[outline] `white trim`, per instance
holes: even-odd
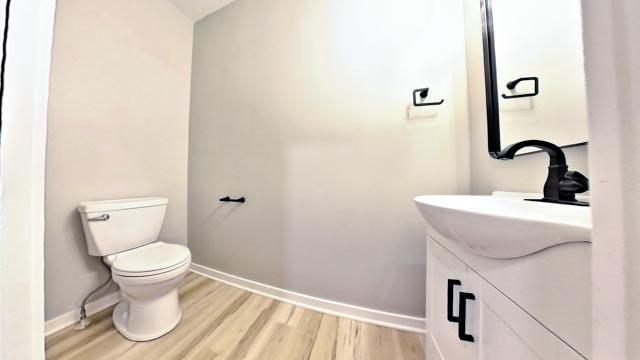
[[[315,297],[278,288],[229,274],[200,265],[196,264],[191,264],[191,271],[206,277],[255,293],[298,306],[317,311],[350,319],[396,329],[420,333],[425,333],[425,319],[416,317],[393,313],[385,312],[373,309],[362,307]]]
[[[79,321],[80,319],[80,307],[71,311],[45,322],[45,336],[48,336]],[[114,305],[120,301],[119,295],[119,291],[107,295],[92,302],[87,304],[86,307],[87,315],[90,316]]]
[[[29,1],[15,1],[11,3],[6,65],[5,89],[2,113],[2,147],[0,163],[1,208],[0,219],[0,296],[0,359],[40,359],[45,357],[43,336],[44,325],[44,194],[48,93],[56,0],[34,0]]]
[[[640,273],[636,264],[640,254],[638,243],[640,208],[638,183],[640,171],[640,147],[638,143],[640,108],[640,26],[635,16],[640,12],[640,3],[636,0],[618,0],[614,1],[582,0],[583,12],[586,81],[588,98],[590,134],[589,145],[589,159],[593,225],[592,238],[592,352],[591,359],[640,359],[638,326],[640,315],[637,307],[640,290]]]

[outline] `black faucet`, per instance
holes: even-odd
[[[589,206],[588,202],[578,201],[575,197],[575,193],[582,193],[589,190],[589,179],[582,174],[576,171],[569,171],[566,162],[566,158],[564,153],[560,147],[550,142],[539,140],[527,140],[510,145],[496,155],[497,159],[506,160],[513,159],[518,151],[526,147],[534,147],[542,150],[548,154],[550,159],[548,176],[544,185],[543,191],[544,195],[543,199],[527,199],[525,200],[583,206]]]

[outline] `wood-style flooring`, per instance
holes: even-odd
[[[48,336],[45,341],[47,359],[154,359],[271,359],[286,360],[309,359],[317,360],[332,359],[392,360],[413,359],[425,360],[422,335],[383,327],[316,312],[239,289],[190,272],[179,289],[183,316],[181,323],[171,332],[160,338],[149,342],[132,342],[120,335],[112,325],[111,315],[113,307],[89,317],[92,323],[84,330],[76,331],[71,326]]]

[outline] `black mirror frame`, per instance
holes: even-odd
[[[480,0],[480,4],[482,28],[483,50],[484,70],[487,122],[488,148],[489,155],[494,159],[498,159],[498,155],[502,150],[500,134],[499,88],[498,90],[496,57],[494,31],[492,4],[492,0]],[[587,141],[579,143],[560,146],[562,148],[566,148],[587,145]],[[539,152],[539,151],[516,155],[521,156]]]
[[[11,0],[7,0],[4,9],[3,9],[5,17],[2,32],[3,36],[1,44],[2,48],[2,57],[0,61],[0,135],[2,132],[3,108],[3,104],[5,85],[5,70],[7,55],[7,46],[9,27],[9,18],[10,12]]]
[[[482,27],[484,70],[485,91],[487,118],[488,149],[489,153],[492,158],[497,158],[497,154],[501,151],[500,132],[498,87],[497,82],[497,71],[496,66],[492,8],[491,0],[480,0]]]

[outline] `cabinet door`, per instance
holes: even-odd
[[[458,317],[458,310],[459,294],[466,282],[467,269],[465,265],[432,239],[428,239],[427,246],[427,280],[426,289],[427,293],[426,316],[427,327],[426,335],[427,343],[426,347],[428,360],[465,360],[465,343],[458,339],[458,323],[449,321],[450,316]]]
[[[556,336],[544,327],[532,317],[477,274],[470,268],[467,273],[467,285],[464,290],[474,294],[475,300],[467,301],[467,332],[475,338],[474,343],[467,343],[467,360],[525,360],[542,359],[557,360],[584,359]]]

